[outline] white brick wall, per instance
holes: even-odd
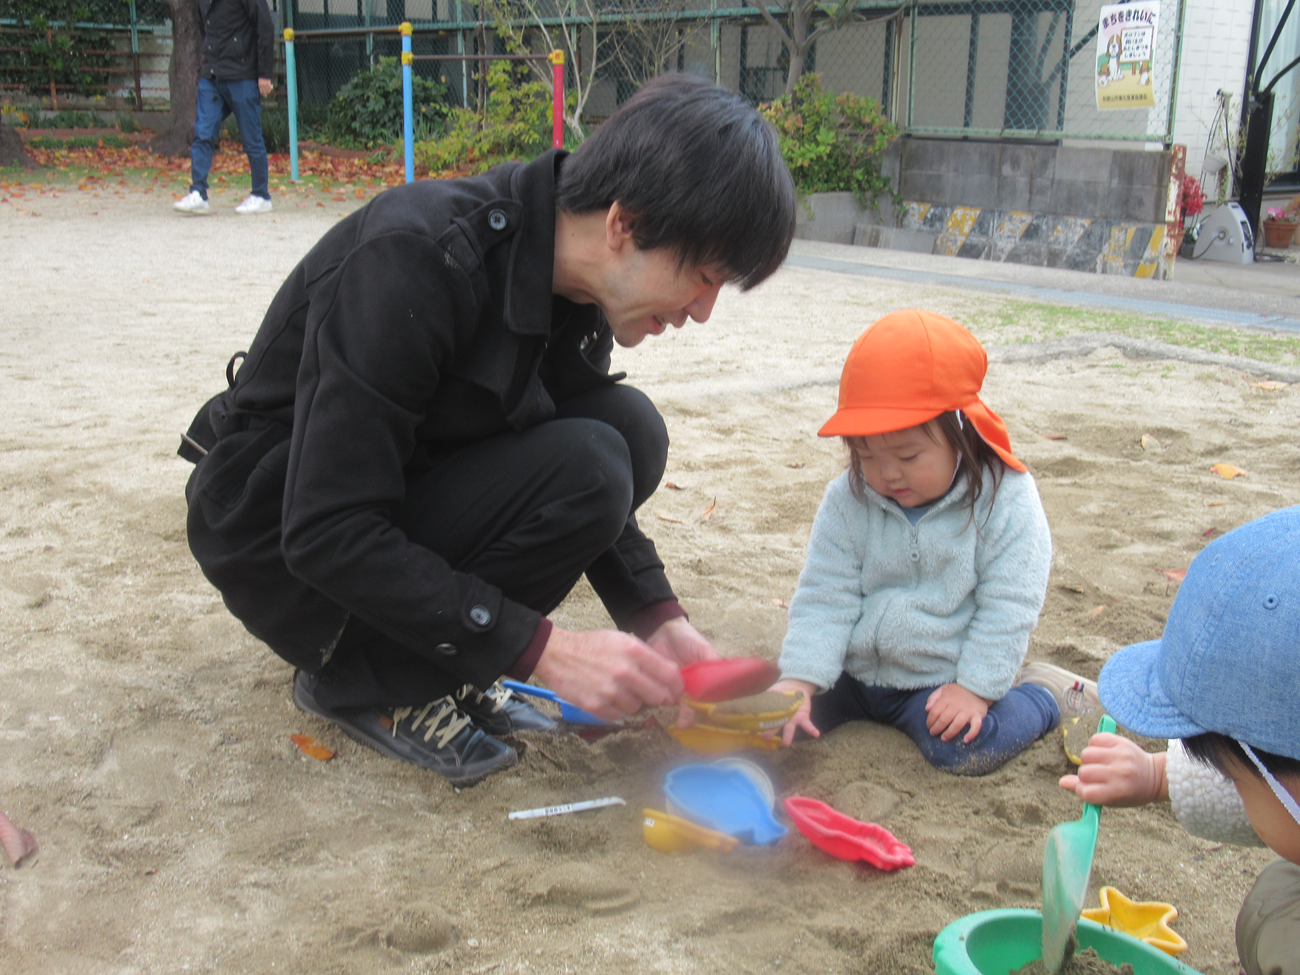
[[[1173,133],[1173,142],[1187,145],[1187,169],[1190,175],[1199,175],[1206,152],[1210,127],[1218,106],[1216,94],[1220,89],[1233,93],[1230,126],[1235,133],[1239,123],[1252,27],[1254,0],[1187,0],[1179,81]]]

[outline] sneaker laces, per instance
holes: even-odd
[[[422,739],[427,742],[436,734],[438,738],[437,747],[444,748],[462,730],[471,723],[471,719],[459,709],[450,695],[427,703],[412,720],[410,727],[412,733],[417,733],[423,723],[427,729]],[[409,706],[394,709],[392,735],[396,736],[397,728],[400,723],[415,712],[415,708]],[[438,711],[429,718],[429,713],[435,706],[439,706]]]
[[[472,693],[474,697],[474,704],[482,704],[485,697],[492,703],[492,708],[490,713],[494,714],[500,711],[506,703],[514,697],[513,691],[496,681],[485,693],[472,684],[465,684],[455,695],[458,700],[463,701]]]

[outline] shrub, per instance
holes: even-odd
[[[550,92],[543,82],[531,78],[528,68],[501,61],[491,63],[487,73],[488,98],[483,117],[470,108],[452,108],[447,134],[436,140],[417,143],[415,150],[418,164],[422,169],[435,172],[454,170],[465,173],[479,173],[505,161],[530,159],[551,147],[552,106]]]
[[[895,197],[888,179],[881,172],[884,151],[898,135],[898,128],[884,116],[878,101],[848,93],[836,94],[822,87],[820,75],[807,72],[798,82],[791,96],[783,96],[760,107],[761,113],[773,123],[779,134],[781,153],[792,175],[796,188],[801,195],[819,192],[851,191],[864,207],[883,194]]]
[[[374,68],[357,72],[338,93],[330,105],[328,115],[328,134],[331,142],[357,145],[368,148],[401,140],[403,133],[403,99],[402,68],[396,58],[381,57]],[[412,85],[413,122],[417,139],[434,137],[442,129],[446,113],[444,85],[413,74]]]

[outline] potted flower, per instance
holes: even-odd
[[[1294,238],[1297,226],[1297,222],[1288,211],[1278,207],[1269,207],[1267,211],[1267,215],[1263,223],[1265,246],[1269,248],[1286,248],[1290,247]]]

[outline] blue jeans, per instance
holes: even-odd
[[[227,81],[199,78],[195,137],[191,147],[192,167],[192,190],[198,192],[206,200],[208,195],[208,176],[219,139],[221,127],[227,117],[234,113],[239,128],[242,144],[249,161],[253,194],[270,200],[268,185],[268,160],[261,129],[261,97],[256,79]]]
[[[968,744],[962,741],[966,729],[946,742],[928,730],[925,704],[934,687],[912,690],[867,685],[844,673],[830,690],[813,697],[811,712],[812,723],[823,733],[847,721],[867,719],[890,725],[902,731],[915,742],[928,762],[935,767],[957,775],[983,775],[995,770],[1059,724],[1059,708],[1050,692],[1034,683],[1013,686],[1005,696],[990,706],[977,737]]]

